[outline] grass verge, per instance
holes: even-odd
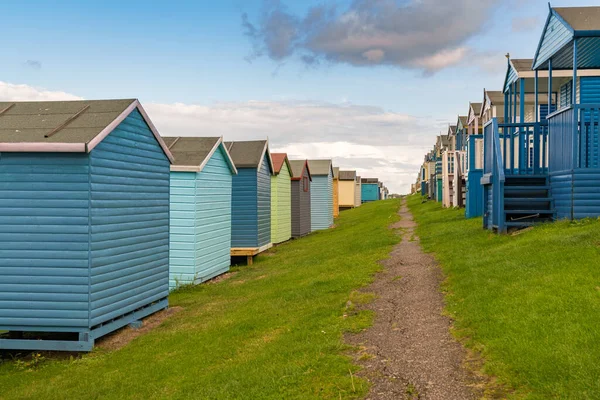
[[[600,221],[594,220],[546,224],[515,236],[501,236],[482,230],[482,219],[464,220],[464,210],[443,210],[438,203],[430,202],[423,203],[419,196],[409,196],[409,207],[419,225],[416,231],[426,252],[434,252],[447,277],[444,287],[447,293],[447,310],[455,321],[455,334],[485,358],[484,372],[494,377],[507,390],[501,397],[521,399],[600,399]]]
[[[358,369],[344,353],[343,332],[363,329],[371,324],[371,314],[347,310],[348,305],[369,300],[353,290],[369,284],[380,267],[378,261],[387,257],[399,237],[387,227],[397,220],[398,200],[390,200],[368,204],[342,213],[334,229],[317,233],[276,247],[273,251],[259,257],[253,266],[235,268],[231,278],[216,283],[185,288],[170,295],[170,305],[183,308],[154,330],[135,339],[122,349],[114,351],[97,350],[79,358],[64,360],[41,356],[34,362],[22,362],[5,359],[0,364],[0,399],[24,398],[62,399],[66,398],[109,399],[199,398],[220,399],[257,399],[360,398],[368,391],[368,383],[352,375]]]

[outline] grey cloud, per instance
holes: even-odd
[[[35,60],[27,60],[25,63],[27,66],[33,69],[41,69],[42,65],[41,61]]]
[[[388,65],[405,68],[417,69],[429,74],[463,61],[472,52],[465,42],[482,29],[493,6],[499,0],[456,0],[450,1],[428,0],[353,0],[347,8],[337,4],[329,6],[318,6],[310,8],[304,16],[293,15],[280,1],[268,1],[258,23],[251,22],[245,13],[242,17],[244,32],[251,40],[253,45],[252,58],[266,55],[277,62],[295,56],[308,65],[313,66],[322,61],[362,66]],[[470,16],[467,23],[464,15]]]
[[[512,32],[518,33],[525,32],[534,31],[532,30],[540,29],[540,19],[537,17],[516,17],[512,19]]]

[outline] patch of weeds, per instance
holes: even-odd
[[[30,358],[26,359],[15,359],[14,366],[17,370],[30,372],[40,367],[46,359],[41,353],[32,353]]]
[[[416,387],[411,383],[409,383],[406,388],[405,390],[405,394],[406,394],[409,400],[415,400],[419,399],[419,393]]]
[[[394,279],[393,277],[391,281],[394,282],[398,281],[402,279],[402,276],[400,275],[395,276]]]
[[[349,301],[355,304],[359,304],[361,305],[368,304],[375,300],[377,296],[373,293],[357,291],[353,291],[350,295]]]

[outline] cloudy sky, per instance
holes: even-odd
[[[507,52],[516,58],[532,58],[548,11],[547,0],[209,0],[156,2],[139,1],[33,1],[4,3],[0,19],[4,31],[11,33],[3,43],[0,67],[0,100],[139,98],[162,135],[223,135],[228,140],[269,138],[273,151],[284,151],[294,158],[331,158],[343,169],[356,169],[363,177],[380,177],[393,192],[406,192],[415,178],[424,153],[432,146],[436,135],[467,110],[469,101],[481,101],[483,88],[498,90],[502,84]],[[572,0],[561,0],[552,6],[574,5]],[[577,0],[577,5],[592,5],[594,0]]]

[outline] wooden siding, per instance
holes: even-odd
[[[348,208],[355,206],[355,194],[356,184],[354,180],[340,180],[338,184],[339,190],[338,188],[339,194],[339,207]]]
[[[272,222],[271,233],[271,239],[272,243],[280,243],[288,240],[292,237],[291,206],[292,197],[291,192],[291,180],[290,171],[286,162],[284,162],[279,174],[271,177],[271,218]]]
[[[257,170],[254,168],[238,168],[238,174],[233,176],[232,193],[232,248],[250,248],[259,247],[257,240],[258,236],[257,213]]]
[[[257,173],[257,204],[258,228],[257,247],[261,247],[270,243],[271,243],[271,172],[267,154],[265,154],[260,170]]]
[[[132,113],[90,153],[91,224],[90,247],[91,270],[90,275],[90,327],[110,320],[166,297],[168,293],[169,267],[169,161],[137,109]]]
[[[362,185],[360,181],[357,181],[355,185],[355,193],[354,191],[355,199],[355,207],[359,207],[362,203]]]
[[[379,193],[379,189],[377,184],[367,184],[363,183],[361,186],[361,198],[363,203],[366,202],[374,201],[378,200]]]
[[[339,216],[339,179],[334,178],[332,182],[333,187],[332,192],[333,190],[333,206],[332,204],[333,210],[333,217],[336,218]]]
[[[548,59],[567,43],[572,40],[573,35],[569,28],[562,23],[555,15],[551,15],[546,28],[544,31],[536,58],[536,68],[547,61]]]
[[[217,150],[200,173],[180,172],[171,172],[171,187],[170,278],[169,283],[171,290],[182,284],[200,283],[226,272],[229,270],[231,241],[231,198],[232,174],[222,150]]]
[[[328,174],[330,175],[314,176],[311,187],[311,231],[329,229],[333,224],[333,204],[332,200],[333,182],[332,173]]]
[[[50,328],[55,331],[81,331],[88,328],[89,232],[89,201],[88,154],[22,153],[1,153],[0,158],[0,330],[43,330]]]
[[[195,207],[196,173],[192,172],[171,172],[170,181],[171,190],[170,197],[170,257],[169,264],[170,272],[169,285],[170,289],[174,289],[179,285],[192,283],[195,279]]]
[[[308,180],[308,191],[304,191],[302,180],[296,180],[291,182],[291,193],[292,199],[291,203],[292,209],[292,238],[298,238],[306,235],[311,232],[311,182]],[[308,175],[305,168],[303,178],[308,179]]]

